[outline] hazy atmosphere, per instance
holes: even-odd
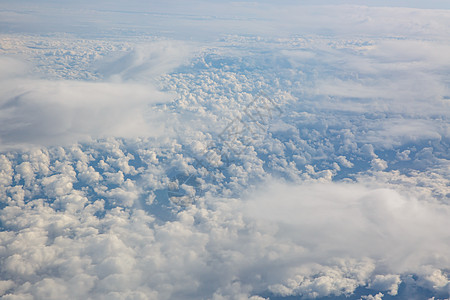
[[[0,0],[0,299],[164,299],[261,300],[325,299],[376,300],[401,299],[449,300],[450,289],[450,1],[265,1],[151,1],[138,0],[60,1]]]

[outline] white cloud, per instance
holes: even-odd
[[[255,190],[250,190],[246,199],[207,197],[187,206],[174,215],[174,220],[161,222],[134,205],[139,194],[139,181],[133,182],[122,172],[117,188],[103,190],[98,194],[107,201],[95,200],[85,195],[87,189],[77,190],[67,185],[86,170],[80,162],[76,168],[68,168],[68,162],[54,163],[50,154],[52,172],[39,180],[46,193],[57,199],[49,205],[45,199],[25,199],[24,205],[5,207],[0,213],[0,219],[5,230],[0,233],[2,280],[8,282],[4,292],[11,295],[53,298],[71,296],[102,299],[132,297],[146,299],[196,299],[200,297],[215,299],[251,299],[269,291],[278,295],[302,295],[310,297],[350,294],[358,287],[369,285],[370,289],[394,295],[403,275],[415,274],[419,277],[415,283],[439,293],[445,291],[447,279],[443,271],[449,264],[449,249],[445,239],[450,218],[448,206],[434,202],[431,197],[418,199],[392,189],[378,188],[373,184],[304,183],[297,185],[268,181]],[[103,147],[110,149],[102,154],[118,158],[127,156],[122,145],[112,141]],[[27,157],[40,157],[36,161],[43,162],[47,156],[43,153],[35,152]],[[105,203],[111,206],[116,200],[118,207],[105,210]],[[155,177],[146,176],[145,180],[158,181]],[[95,156],[99,154],[90,149],[89,154]],[[98,212],[103,212],[104,216],[99,219]],[[35,176],[39,178],[44,174],[38,172]],[[148,171],[153,172],[153,164]]]
[[[51,198],[65,195],[69,193],[72,189],[73,185],[73,178],[67,177],[69,176],[59,175],[54,175],[50,177],[43,178],[42,182],[46,195]]]
[[[373,296],[373,295],[362,296],[361,299],[362,300],[382,300],[382,299],[384,295],[383,293],[379,293]]]
[[[56,46],[44,38],[39,42],[30,42],[38,45],[36,52],[38,59],[34,58],[23,44],[11,38],[5,38],[3,52],[14,55],[19,51],[24,60],[32,61],[36,66],[28,65],[15,58],[2,57],[0,63],[7,68],[2,68],[0,79],[0,149],[4,150],[33,145],[43,146],[54,145],[64,145],[93,138],[113,136],[118,137],[159,136],[164,132],[167,119],[161,111],[157,112],[155,105],[171,102],[176,95],[160,91],[155,85],[157,77],[164,74],[185,63],[190,59],[196,50],[192,43],[173,41],[168,40],[164,41],[142,42],[121,51],[104,52],[107,47],[115,49],[118,45],[72,40],[81,46],[70,44],[70,39],[58,41],[61,47],[72,47],[71,51],[54,50],[64,57],[73,57],[74,61],[70,63],[48,60],[55,65],[47,66],[41,64],[48,57],[57,56],[50,50]],[[46,78],[50,72],[74,72],[93,74],[104,79],[95,81],[55,80],[40,79],[30,76],[30,71],[44,69],[37,73]],[[86,55],[82,46],[88,47],[92,53],[97,44],[103,59],[98,59],[91,55]],[[40,49],[40,45],[49,48],[46,52]],[[80,57],[81,63],[75,60]]]
[[[56,82],[40,80],[24,80],[22,81],[3,82],[0,88],[2,93],[1,98],[2,108],[0,112],[1,123],[0,138],[3,149],[14,148],[29,145],[60,145],[88,139],[92,137],[119,136],[127,137],[140,136],[154,136],[160,134],[163,126],[161,117],[153,112],[151,106],[156,103],[170,102],[171,97],[162,93],[151,87],[133,84],[107,83],[94,83],[67,81]]]
[[[158,76],[169,72],[181,65],[189,62],[196,50],[193,43],[166,40],[167,41],[155,41],[150,43],[140,44],[136,46],[130,51],[117,58],[116,55],[106,59],[97,66],[98,70],[104,77],[114,81],[118,81],[146,82],[154,80]]]
[[[33,145],[62,145],[79,141],[85,141],[93,138],[111,136],[133,137],[138,136],[156,136],[161,134],[164,127],[164,119],[161,114],[157,114],[152,107],[158,103],[164,103],[172,100],[172,96],[159,91],[150,84],[94,82],[85,82],[64,80],[52,81],[21,78],[3,80],[0,85],[0,138],[2,150]]]
[[[388,291],[390,295],[397,295],[398,291],[399,284],[401,283],[401,280],[399,275],[376,275],[368,287],[375,290]]]
[[[438,32],[448,36],[448,10],[406,8],[417,6],[436,8],[448,6],[442,1],[415,2],[367,1],[340,1],[338,6],[334,1],[311,2],[307,1],[284,1],[280,2],[258,1],[195,1],[187,3],[182,1],[170,1],[165,3],[142,1],[134,1],[130,3],[96,1],[87,3],[78,2],[63,6],[47,1],[36,7],[26,2],[16,3],[8,3],[9,10],[2,14],[3,25],[6,30],[32,33],[59,32],[67,32],[90,36],[118,35],[118,31],[123,35],[151,36],[164,35],[177,38],[203,40],[213,40],[222,35],[231,34],[274,36],[289,36],[293,34],[350,34],[354,35],[367,34],[374,36],[400,36],[404,35],[433,36]],[[406,7],[375,7],[378,6],[394,6],[397,5]],[[90,31],[86,33],[86,26],[90,26]],[[105,10],[105,5],[111,9]]]
[[[446,243],[447,234],[446,230],[450,225],[450,210],[447,205],[435,203],[432,199],[420,201],[409,196],[403,196],[394,190],[388,189],[374,189],[361,184],[304,184],[297,186],[275,183],[253,196],[244,206],[247,215],[256,219],[274,223],[282,227],[289,238],[311,249],[319,261],[343,252],[356,258],[369,257],[382,260],[386,271],[396,272],[417,271],[433,257],[435,268],[442,268],[450,263],[447,258],[450,253],[450,249]]]
[[[138,1],[109,3],[106,12],[103,1],[91,2],[81,11],[79,2],[67,4],[73,9],[33,5],[19,16],[34,15],[30,19],[10,17],[26,2],[6,4],[12,10],[2,12],[1,28],[27,31],[70,31],[84,37],[101,37],[102,41],[57,37],[4,35],[0,41],[0,63],[7,67],[0,71],[0,177],[0,270],[0,295],[5,299],[62,299],[262,299],[261,295],[299,296],[314,298],[352,294],[366,288],[360,299],[380,299],[419,287],[438,297],[448,296],[450,267],[447,140],[449,136],[448,117],[448,11],[324,4],[249,2],[210,2],[199,8],[189,2],[154,3]],[[267,133],[243,135],[242,153],[219,147],[227,141],[216,137],[235,116],[242,116],[247,104],[263,89],[285,109]],[[200,52],[196,44],[160,39],[165,35],[200,41],[211,49]],[[183,204],[167,199],[172,193],[184,193]],[[274,176],[288,178],[294,182],[260,181]],[[204,169],[196,164],[194,156],[207,156]],[[63,146],[83,140],[82,145]],[[180,180],[192,174],[190,182]],[[30,69],[21,61],[30,61]]]
[[[0,64],[2,68],[0,72],[0,80],[4,81],[13,78],[17,76],[22,76],[27,70],[27,65],[23,62],[19,60],[13,58],[7,57],[0,57]]]

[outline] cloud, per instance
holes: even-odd
[[[411,118],[391,118],[385,121],[372,123],[372,130],[368,131],[365,135],[361,137],[361,142],[371,143],[372,144],[382,148],[391,148],[414,142],[415,143],[432,140],[438,141],[447,136],[450,128],[446,123],[434,122],[431,120]]]
[[[391,149],[414,143],[438,142],[447,139],[449,130],[448,122],[440,121],[449,119],[449,93],[446,73],[450,60],[447,42],[440,39],[430,40],[413,39],[406,37],[402,39],[384,38],[355,40],[340,39],[332,44],[317,39],[313,42],[305,43],[302,48],[316,53],[316,57],[306,59],[284,50],[283,54],[293,67],[314,70],[311,75],[304,76],[304,82],[298,89],[298,93],[291,92],[302,100],[296,109],[302,109],[327,119],[327,126],[340,126],[343,115],[355,115],[358,129],[352,130],[356,143],[370,143],[379,149]],[[305,107],[304,101],[309,97],[315,100]],[[314,126],[317,121],[311,120],[306,122]],[[312,81],[307,80],[307,76],[314,76]],[[350,121],[347,125],[351,127],[354,121]]]
[[[153,148],[155,155],[142,151],[143,158],[148,157],[149,164],[146,168],[136,166],[138,152],[132,155],[126,150],[147,148],[152,144],[125,144],[118,139],[109,139],[102,142],[50,150],[34,150],[22,153],[20,161],[15,155],[0,156],[0,161],[5,179],[0,184],[7,186],[24,183],[25,196],[20,200],[9,200],[8,205],[1,210],[0,255],[1,276],[4,298],[29,297],[50,299],[73,298],[120,299],[126,297],[142,299],[258,299],[269,293],[281,296],[298,295],[310,298],[353,294],[359,287],[367,287],[370,292],[396,294],[401,284],[422,286],[436,295],[445,295],[448,284],[446,269],[449,265],[448,229],[450,209],[447,204],[439,203],[429,194],[421,195],[418,188],[409,188],[406,194],[401,183],[388,185],[382,182],[334,183],[304,182],[300,184],[266,181],[253,188],[247,188],[247,194],[238,198],[225,198],[211,192],[172,214],[167,220],[157,213],[168,203],[161,202],[161,189],[168,175],[163,166],[186,162],[179,153],[175,142],[171,153],[168,146],[164,151],[170,159],[162,159],[162,151]],[[230,168],[231,175],[247,178],[254,172],[265,172],[248,165]],[[92,180],[82,180],[85,173],[108,169]],[[151,207],[144,203],[149,189],[156,195]],[[219,179],[226,180],[226,170],[217,169]],[[8,190],[2,196],[13,197],[16,191]],[[135,172],[124,172],[133,164]]]
[[[34,7],[20,15],[33,14],[34,20],[3,18],[8,30],[39,31],[72,31],[83,37],[114,36],[100,42],[59,37],[9,36],[1,41],[2,62],[7,68],[0,70],[0,179],[0,296],[6,299],[22,298],[53,299],[260,299],[273,296],[314,298],[350,295],[367,299],[409,295],[407,289],[448,298],[450,269],[447,142],[448,92],[446,72],[448,68],[448,11],[352,6],[308,6],[296,3],[273,4],[262,1],[227,4],[217,2],[201,7],[176,1],[177,6],[137,1],[110,4],[108,11],[91,1],[89,10],[78,10],[80,3],[71,3],[72,9]],[[218,139],[218,133],[245,111],[245,106],[263,89],[284,111],[266,132],[231,132],[247,143],[238,155],[231,140]],[[200,48],[185,42],[159,40],[151,34],[201,40],[209,48],[190,61]],[[209,148],[215,159],[199,163],[193,159]],[[22,53],[33,69],[15,58]],[[288,177],[292,182],[262,179]],[[170,193],[186,195],[173,200]],[[163,139],[152,139],[163,131]],[[83,140],[82,145],[66,145]]]
[[[273,3],[266,1],[197,1],[186,3],[182,1],[170,1],[166,3],[160,3],[144,1],[133,1],[125,5],[118,1],[106,3],[102,1],[90,2],[86,1],[61,5],[46,1],[37,6],[24,2],[7,4],[8,11],[2,13],[2,27],[11,32],[41,33],[68,32],[91,37],[109,35],[116,37],[118,33],[127,36],[148,36],[163,35],[179,39],[214,40],[219,36],[230,34],[273,36],[289,36],[297,34],[354,35],[368,34],[372,36],[399,36],[410,35],[426,37],[433,36],[438,32],[448,36],[448,14],[447,10],[407,8],[413,6],[421,6],[425,8],[449,7],[443,0],[424,3],[405,1],[392,3],[388,1],[341,1],[339,6],[333,1],[319,1],[315,1],[313,5],[307,1],[285,1]],[[407,7],[385,7],[397,5]],[[108,4],[109,10],[103,9]],[[86,33],[86,26],[91,28]]]
[[[432,199],[419,201],[410,196],[404,196],[393,189],[379,188],[372,188],[363,184],[325,183],[302,184],[297,186],[278,183],[273,183],[255,194],[244,204],[245,214],[255,219],[276,224],[282,228],[288,238],[294,240],[311,251],[308,255],[314,256],[320,263],[328,258],[342,254],[357,258],[369,257],[382,262],[384,272],[398,273],[419,271],[422,265],[430,264],[436,268],[447,268],[450,263],[449,259],[450,249],[447,244],[448,234],[447,229],[450,225],[450,206],[437,203]]]
[[[133,84],[119,83],[101,83],[66,81],[27,80],[4,82],[0,85],[1,94],[0,103],[0,140],[2,149],[12,148],[29,145],[61,145],[91,138],[111,136],[133,137],[140,136],[154,136],[161,133],[162,124],[156,113],[152,112],[152,106],[157,103],[163,103],[171,100],[170,96],[158,91],[153,87]]]
[[[317,47],[322,51],[326,51],[326,55],[322,54],[322,58],[333,66],[346,62],[342,67],[346,70],[345,74],[354,74],[350,76],[343,76],[342,70],[335,72],[322,70],[322,75],[316,82],[316,94],[350,99],[350,101],[341,101],[339,106],[333,106],[332,102],[327,105],[337,110],[346,110],[364,112],[397,112],[415,116],[419,115],[431,115],[444,113],[448,104],[443,100],[449,92],[445,80],[445,69],[449,66],[450,58],[447,44],[437,40],[429,41],[381,39],[377,41],[356,42],[356,45],[349,44],[332,47],[320,45]],[[405,49],[412,49],[410,52]]]
[[[0,63],[5,66],[0,73],[0,149],[2,150],[39,145],[43,146],[56,145],[65,145],[80,141],[111,136],[130,137],[140,137],[158,136],[163,133],[167,118],[154,106],[172,101],[176,95],[168,92],[163,92],[156,87],[158,77],[187,62],[197,50],[192,43],[167,40],[163,41],[143,42],[118,52],[116,45],[108,44],[114,51],[105,51],[105,44],[80,41],[59,41],[60,47],[69,47],[70,51],[50,51],[54,46],[48,44],[48,39],[36,42],[38,59],[34,58],[32,54],[22,55],[23,60],[6,56],[1,58]],[[69,77],[75,71],[103,79],[98,81],[71,80],[63,79],[53,80],[45,79],[53,73],[59,73]],[[2,44],[6,53],[25,52],[22,44],[6,38]],[[65,58],[62,63],[52,60],[56,54]],[[31,71],[39,71],[40,79],[30,75]],[[46,60],[47,65],[41,65]],[[27,64],[25,60],[33,62]]]
[[[2,68],[0,72],[0,80],[7,80],[15,77],[22,76],[26,72],[28,68],[27,64],[17,59],[2,56],[1,58],[0,56],[0,65],[2,65]]]
[[[382,300],[382,299],[384,295],[383,293],[379,293],[374,296],[372,295],[362,296],[360,300]]]
[[[158,76],[169,72],[183,64],[188,63],[197,49],[192,43],[177,41],[163,40],[137,45],[130,51],[118,57],[117,54],[105,59],[101,62],[99,62],[97,68],[103,77],[113,81],[138,82],[146,82],[154,80]]]
[[[389,291],[390,296],[391,295],[397,295],[398,291],[398,287],[401,282],[400,276],[396,275],[376,275],[372,282],[370,283],[369,287],[372,289],[385,291]]]
[[[28,74],[26,64],[16,59],[3,57],[0,62],[8,68],[2,69],[0,88],[0,149],[4,150],[35,145],[65,145],[70,143],[109,136],[132,137],[144,136],[145,137],[161,135],[166,124],[164,114],[156,112],[155,105],[170,102],[175,95],[159,91],[154,85],[156,77],[165,73],[185,62],[192,53],[192,48],[182,42],[153,42],[138,47],[117,60],[105,59],[98,71],[107,81],[48,80],[31,78]]]

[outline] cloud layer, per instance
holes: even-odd
[[[449,62],[449,10],[388,7],[369,1],[336,5],[325,0],[315,5],[288,1],[276,2],[170,1],[164,4],[139,0],[126,2],[52,3],[8,2],[0,12],[0,189],[0,297],[7,299],[286,299],[329,299],[337,296],[352,299],[444,299],[450,297],[450,223],[450,155],[450,117],[448,77]],[[445,9],[443,2],[408,4]]]

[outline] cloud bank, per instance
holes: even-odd
[[[388,7],[369,1],[336,5],[326,0],[311,6],[303,2],[234,2],[212,1],[158,3],[138,0],[126,2],[52,3],[10,2],[0,9],[0,209],[0,297],[7,299],[328,299],[446,299],[450,295],[449,227],[450,146],[448,70],[450,66],[448,10]],[[436,0],[432,4],[414,3],[409,6],[445,7]]]

